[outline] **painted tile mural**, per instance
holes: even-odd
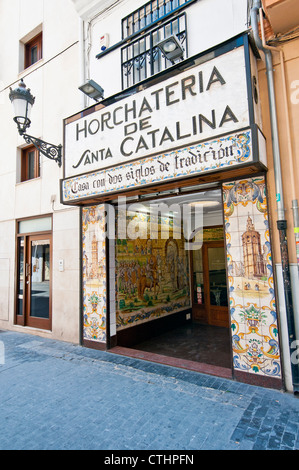
[[[82,209],[82,231],[83,253],[83,317],[84,321],[83,326],[83,339],[101,342],[106,342],[106,275],[105,230],[105,206],[102,205],[87,207]]]
[[[160,217],[155,221],[156,233],[152,234],[153,238],[146,232],[150,222],[150,215],[136,212],[127,211],[126,221],[127,225],[127,233],[131,227],[138,226],[143,236],[133,239],[116,239],[116,325],[119,330],[175,313],[191,306],[189,282],[189,264],[188,253],[184,248],[184,238],[173,239],[173,232],[181,230],[181,226],[175,226],[175,222],[172,217]],[[163,239],[163,233],[169,231],[169,237]]]
[[[273,277],[273,272],[269,234],[268,217],[265,180],[263,176],[223,184],[224,208],[230,300],[230,308],[232,335],[233,363],[236,370],[272,377],[281,378],[280,354]]]

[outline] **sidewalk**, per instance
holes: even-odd
[[[4,346],[4,360],[0,358],[0,450],[81,450],[173,450],[177,451],[204,450],[244,450],[248,449],[299,450],[299,399],[290,394],[243,384],[232,381],[105,352],[87,349],[77,345],[40,338],[26,334],[0,331],[0,345]]]

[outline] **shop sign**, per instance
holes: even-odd
[[[173,151],[111,168],[63,180],[62,185],[62,201],[66,203],[76,200],[129,189],[170,180],[186,177],[215,170],[223,169],[252,161],[252,153],[251,130],[231,135]]]
[[[99,110],[89,115],[65,121],[65,177],[67,178],[134,162],[151,155],[159,155],[159,162],[165,152],[171,155],[171,150],[196,144],[249,127],[249,119],[244,48],[243,46],[194,67]],[[186,170],[175,160],[170,164],[174,169],[173,173]],[[105,172],[105,181],[109,181],[109,175],[115,175],[115,169]],[[155,167],[161,166],[156,159]]]

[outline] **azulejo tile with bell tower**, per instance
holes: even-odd
[[[230,182],[223,185],[224,208],[228,273],[230,300],[230,311],[232,335],[233,363],[235,369],[260,375],[281,378],[280,350],[279,345],[276,308],[271,249],[269,234],[265,178],[261,176]]]

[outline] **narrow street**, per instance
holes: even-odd
[[[127,464],[134,467],[151,459],[151,464],[168,463],[179,463],[175,461],[162,462],[168,452],[181,452],[179,464],[192,464],[192,451],[205,450],[299,450],[299,399],[292,394],[261,388],[184,370],[85,348],[77,345],[45,339],[28,334],[0,331],[0,355],[0,450],[103,450],[102,464]],[[136,459],[134,451],[150,451],[148,457]]]

